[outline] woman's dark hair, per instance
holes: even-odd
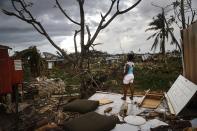
[[[127,56],[127,60],[130,61],[132,61],[134,58],[134,54],[128,54]]]

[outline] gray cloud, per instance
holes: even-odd
[[[97,49],[105,50],[109,52],[120,52],[120,44],[125,52],[132,50],[136,51],[140,48],[147,52],[150,48],[152,44],[152,40],[146,42],[146,38],[152,33],[150,32],[145,33],[148,23],[152,20],[152,17],[159,13],[160,9],[156,8],[151,5],[151,1],[162,6],[165,6],[172,2],[171,0],[143,0],[138,6],[128,13],[118,17],[104,30],[101,33],[95,42],[100,42],[105,43],[101,46],[98,46]],[[0,12],[0,43],[4,43],[11,46],[15,46],[16,49],[21,49],[26,48],[30,45],[36,45],[43,49],[43,47],[45,48],[48,46],[52,51],[56,51],[55,50],[44,37],[39,34],[34,30],[32,26],[14,17],[9,17]],[[73,37],[74,32],[78,27],[69,22],[60,11],[56,8],[54,8],[55,0],[28,0],[34,2],[34,6],[30,9],[38,21],[40,21],[55,41],[59,44],[61,41],[63,36]],[[86,15],[86,22],[90,27],[91,32],[94,33],[95,29],[100,19],[100,13],[105,13],[108,9],[112,0],[86,0],[85,3],[84,8]],[[66,11],[74,20],[79,21],[79,9],[76,0],[60,0],[60,2]],[[12,8],[7,0],[0,0],[0,8],[5,8],[10,10]],[[130,4],[135,2],[137,0],[132,0],[128,4],[127,0],[121,0],[121,9],[129,6]],[[176,35],[179,36],[179,32],[176,28]],[[70,45],[74,44],[69,41]],[[195,0],[192,0],[196,3],[197,3]]]

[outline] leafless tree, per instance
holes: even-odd
[[[79,65],[82,70],[83,68],[83,63],[87,53],[89,49],[94,43],[94,42],[101,30],[102,30],[108,26],[117,16],[124,14],[129,11],[131,10],[138,5],[141,1],[142,0],[137,0],[137,2],[129,7],[123,10],[120,10],[120,0],[111,0],[111,4],[107,12],[104,14],[101,13],[101,20],[100,20],[95,32],[92,35],[91,33],[88,25],[86,24],[85,19],[84,6],[85,0],[76,0],[79,6],[80,12],[80,21],[75,20],[70,16],[67,13],[63,8],[61,2],[60,4],[60,0],[55,0],[56,4],[56,6],[70,22],[79,26],[80,30],[76,30],[75,33],[74,38],[74,42],[76,55],[76,59],[74,59],[68,56],[66,52],[62,49],[53,41],[51,37],[43,26],[41,22],[40,22],[34,17],[29,9],[33,4],[33,3],[25,1],[26,0],[10,0],[14,9],[14,11],[10,11],[6,9],[1,10],[5,13],[5,14],[10,16],[14,16],[23,21],[27,23],[32,25],[36,30],[37,32],[46,37],[46,38],[65,58],[66,59],[74,63],[78,60],[80,60]],[[76,53],[78,52],[76,44],[76,38],[77,34],[80,34],[80,39],[81,53]],[[85,31],[86,29],[88,36],[88,40],[86,44],[84,39],[85,35]],[[115,4],[116,6],[116,12],[112,14],[112,9],[115,8]],[[109,18],[108,19],[108,20],[105,19]],[[80,56],[77,55],[81,54],[80,55]]]
[[[177,24],[181,31],[180,35],[181,37],[180,43],[182,50],[182,59],[183,73],[183,75],[185,71],[184,62],[183,55],[184,57],[184,46],[182,42],[183,40],[183,31],[181,30],[185,29],[196,20],[197,13],[197,9],[193,7],[192,2],[194,1],[190,0],[176,0],[171,4],[172,6],[174,11],[174,15],[175,23]]]
[[[174,12],[174,15],[177,21],[177,22],[176,22],[180,29],[185,29],[191,24],[195,21],[197,15],[196,12],[197,14],[197,9],[195,9],[192,5],[192,0],[177,0],[172,3],[172,4]],[[178,23],[178,21],[181,22],[181,25]]]

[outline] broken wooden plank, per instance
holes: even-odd
[[[99,103],[100,107],[101,105],[105,105],[108,104],[113,103],[113,101],[109,99],[103,98],[104,99],[99,99]]]
[[[112,111],[112,107],[109,107],[105,109],[104,112],[104,113],[108,113]]]
[[[144,97],[141,103],[140,104],[141,107],[155,109],[159,106],[163,97],[163,94],[159,93],[151,93],[147,92]]]
[[[145,90],[145,94],[142,99],[142,100],[139,104],[139,106],[141,106],[143,101],[144,101],[144,100],[146,96],[150,91],[150,90],[149,88],[146,92]]]

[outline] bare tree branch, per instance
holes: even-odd
[[[112,10],[113,7],[116,1],[117,0],[112,0],[111,6],[110,7],[106,14],[104,15],[104,19],[109,15]]]
[[[26,4],[24,0],[23,1],[23,3],[21,0],[17,0],[17,3],[18,1],[21,5],[23,9],[29,16],[32,20],[36,22],[36,20],[30,12],[31,11],[27,10],[27,7],[30,6]],[[13,1],[15,0],[11,0]]]
[[[104,16],[101,14],[101,19],[99,24],[93,36],[86,46],[86,48],[89,48],[93,43],[101,30],[105,28],[113,21],[116,16],[123,14],[129,11],[138,5],[142,0],[139,0],[134,4],[128,8],[122,11],[119,10],[119,2],[121,1],[117,0],[119,1],[115,0],[111,0],[111,5],[110,7]],[[117,10],[108,21],[104,24],[104,22],[105,20],[112,10],[116,1],[117,1],[117,7],[116,5]]]
[[[81,0],[82,4],[84,4],[85,0]]]
[[[110,13],[116,1],[117,0],[113,0],[110,2],[112,2],[110,7],[106,14],[103,16],[101,13],[101,19],[99,25],[98,25],[96,30],[93,36],[89,42],[87,43],[86,48],[88,48],[92,45],[99,33],[102,28],[101,28],[103,23],[105,20],[105,19]]]
[[[95,46],[103,44],[104,43],[95,43],[97,44],[92,44],[92,46]]]
[[[79,2],[83,5],[85,1],[86,0],[77,0],[77,2]]]
[[[129,11],[138,5],[142,0],[138,0],[137,2],[130,7],[124,10],[119,12],[119,14],[121,14],[125,13]]]
[[[74,39],[75,49],[76,53],[78,52],[76,46],[77,48],[76,37],[79,32],[80,32],[80,39],[81,51],[80,68],[83,63],[83,59],[85,59],[86,54],[89,50],[90,49],[88,48],[98,45],[93,43],[100,32],[100,31],[106,27],[113,21],[116,16],[123,14],[129,11],[139,4],[142,0],[138,0],[136,3],[124,10],[120,11],[119,7],[120,1],[121,0],[111,0],[111,4],[109,8],[105,14],[101,14],[101,19],[98,26],[97,27],[92,37],[89,27],[85,24],[85,20],[84,5],[85,0],[75,0],[78,2],[80,11],[80,22],[78,22],[72,19],[65,11],[62,7],[60,2],[58,1],[60,0],[55,0],[56,4],[56,5],[68,20],[69,20],[73,23],[80,26],[80,31],[76,31],[75,30]],[[73,61],[73,59],[72,59],[67,55],[65,51],[60,48],[51,38],[45,29],[40,22],[36,20],[34,16],[32,15],[30,10],[27,8],[32,6],[32,3],[28,3],[24,1],[26,0],[11,0],[13,8],[14,8],[15,12],[10,12],[6,10],[3,10],[1,11],[8,15],[17,17],[17,18],[30,24],[35,28],[37,32],[38,32],[47,38],[48,41],[60,52],[61,52],[64,57],[70,61],[74,62]],[[84,42],[85,32],[85,28],[86,28],[88,35],[88,40],[86,44]],[[110,16],[110,12],[111,13],[113,8],[115,4],[117,4],[116,6],[117,10],[114,14]],[[111,17],[107,20],[106,20],[109,16]],[[17,5],[16,7],[16,3],[17,1]],[[19,7],[18,5],[19,2]]]
[[[186,28],[185,19],[184,4],[184,0],[181,0],[180,12],[181,14],[181,20],[183,29],[185,29]]]
[[[138,0],[137,2],[128,8],[122,11],[117,10],[117,12],[108,20],[109,21],[105,23],[102,27],[102,29],[109,25],[115,17],[121,14],[123,14],[129,11],[138,5],[142,0]],[[119,6],[119,2],[117,2],[118,7]]]
[[[21,20],[26,22],[30,24],[35,28],[37,32],[46,37],[46,38],[51,44],[52,45],[59,51],[60,51],[65,58],[72,62],[73,62],[73,59],[72,59],[68,56],[64,50],[63,50],[58,46],[57,45],[51,38],[48,34],[44,27],[43,27],[41,23],[36,20],[31,13],[27,8],[27,7],[31,6],[28,4],[24,2],[26,1],[22,0],[20,0],[14,1],[16,0],[11,0],[12,4],[14,8],[17,13],[8,11],[3,9],[2,12],[7,15],[10,16],[14,16]],[[20,5],[22,9],[20,10],[16,7],[14,2],[18,2]],[[23,15],[25,14],[29,15],[27,16]]]
[[[31,23],[32,21],[33,20],[26,19],[17,14],[13,12],[12,12],[2,9],[2,12],[7,15],[12,16],[14,16],[28,23]]]
[[[120,0],[118,0],[117,3],[117,10],[119,13],[119,4]]]
[[[39,29],[40,28],[35,25],[37,24],[31,23],[34,28],[41,34],[44,35],[44,32]]]
[[[75,21],[68,16],[68,15],[63,9],[60,4],[58,0],[55,0],[57,5],[60,10],[65,16],[67,18],[72,22],[78,25],[80,25],[80,23]]]
[[[188,8],[190,9],[191,13],[191,22],[187,22],[191,24],[193,22],[196,15],[196,13],[194,9],[193,11],[192,5],[192,1],[190,0],[188,0],[186,1],[188,6],[190,6]]]
[[[84,0],[77,0],[79,5],[80,11],[80,16],[81,20],[80,20],[81,34],[80,35],[81,41],[80,45],[81,43],[81,49],[83,53],[84,45],[85,45],[84,42],[85,28],[85,19],[83,6],[84,2]]]
[[[19,10],[17,9],[14,1],[11,1],[12,5],[17,12],[19,12],[19,15],[24,18],[23,14],[20,12],[23,10]]]
[[[89,43],[91,38],[91,34],[89,28],[88,24],[87,26],[86,24],[86,28],[88,35],[88,39],[87,43]]]
[[[76,30],[75,29],[74,40],[75,53],[77,60],[78,63],[78,54],[77,45],[76,38],[77,34],[81,31],[79,29],[78,31]]]
[[[104,19],[104,17],[102,13],[100,13],[101,17],[101,19]]]
[[[79,64],[81,70],[82,68],[83,70],[83,64],[86,54],[88,50],[89,49],[86,49],[84,41],[85,33],[85,17],[83,5],[84,5],[84,0],[77,0],[79,5],[80,13],[80,19],[81,17],[80,22],[80,30],[81,28],[80,37],[80,41],[81,49],[81,53],[80,66]]]

